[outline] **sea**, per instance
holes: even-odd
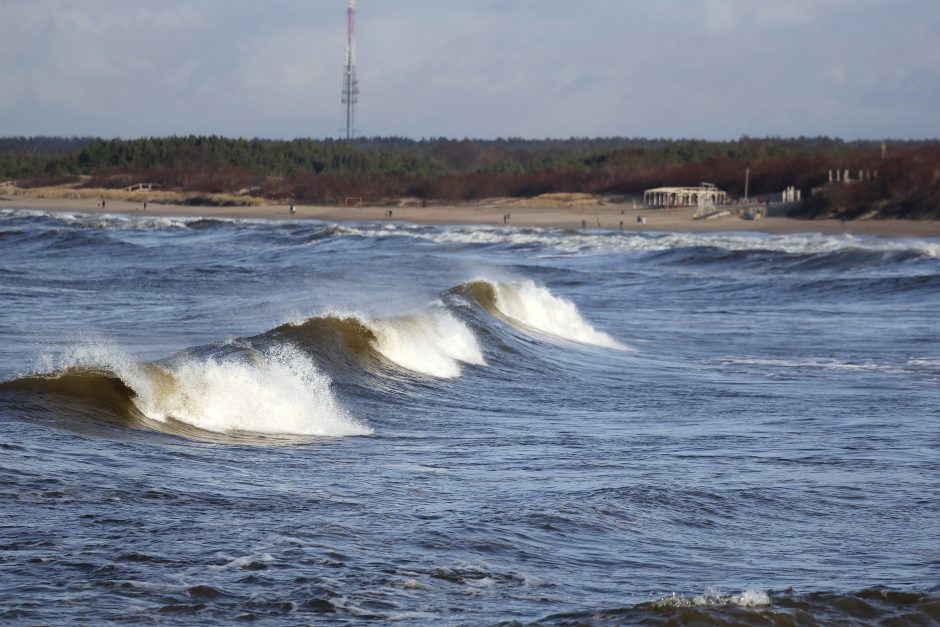
[[[840,234],[681,233],[538,229],[511,226],[425,226],[393,222],[207,219],[0,210],[0,623],[7,625],[123,624],[200,625],[400,624],[431,625],[936,625],[940,616],[940,238],[891,239]]]

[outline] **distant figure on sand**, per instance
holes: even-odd
[[[291,203],[289,209],[289,211],[290,215],[294,215],[296,213],[295,210],[293,203]]]

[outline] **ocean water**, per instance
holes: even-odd
[[[4,624],[280,624],[388,622],[411,624],[937,624],[940,609],[940,240],[807,235],[625,233],[514,228],[177,219],[8,211],[0,212],[0,621]]]

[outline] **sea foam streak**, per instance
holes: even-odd
[[[407,237],[449,245],[524,245],[537,246],[568,254],[652,253],[687,248],[714,248],[732,251],[766,251],[805,255],[829,254],[850,251],[887,252],[908,252],[928,258],[940,258],[940,244],[932,238],[910,238],[898,239],[851,235],[814,233],[771,235],[763,233],[702,233],[636,232],[618,233],[613,230],[590,232],[572,232],[551,228],[461,227],[457,226],[430,230],[425,227],[404,224],[384,225],[380,228],[357,228],[358,235],[378,238],[395,237]]]
[[[478,280],[464,286],[464,291],[470,293],[485,306],[490,306],[509,319],[536,331],[576,342],[621,350],[629,350],[625,346],[607,334],[596,329],[582,317],[575,304],[568,300],[553,294],[546,288],[528,279],[516,282],[492,282],[484,280]]]
[[[76,350],[68,357],[66,369],[91,366],[110,370],[134,392],[133,403],[145,417],[162,423],[172,419],[205,430],[219,433],[246,432],[265,434],[339,436],[368,434],[373,431],[352,419],[338,403],[330,388],[330,380],[301,351],[288,345],[281,345],[242,361],[225,361],[208,358],[185,357],[167,366],[138,363],[113,348],[98,346]]]

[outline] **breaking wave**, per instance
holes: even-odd
[[[725,252],[763,252],[790,255],[822,256],[833,261],[846,254],[877,260],[882,254],[940,259],[940,243],[934,238],[887,238],[861,235],[812,233],[780,234],[722,232],[714,233],[631,232],[619,233],[613,230],[588,232],[535,227],[513,228],[486,226],[457,226],[440,229],[405,224],[350,227],[349,233],[365,237],[381,238],[404,237],[448,245],[525,247],[567,254],[655,253],[691,249],[712,249]]]
[[[155,426],[158,430],[191,435],[191,428],[201,431],[224,434],[241,433],[271,435],[330,436],[366,435],[373,431],[352,418],[340,405],[332,392],[330,381],[302,351],[283,344],[264,352],[253,351],[244,359],[185,356],[167,364],[137,362],[109,346],[87,347],[72,352],[52,374],[28,376],[3,385],[7,388],[22,389],[81,400],[95,409],[126,420],[136,426]]]
[[[376,338],[376,349],[393,362],[407,369],[424,374],[444,378],[455,378],[461,374],[460,363],[485,365],[482,351],[472,331],[448,312],[439,309],[423,315],[408,315],[369,324]]]
[[[411,313],[382,318],[357,314],[330,313],[283,325],[252,337],[183,350],[175,356],[154,362],[138,361],[104,342],[87,342],[56,360],[49,359],[33,374],[0,384],[1,389],[23,391],[36,395],[39,403],[65,401],[85,414],[113,423],[200,438],[208,434],[282,436],[343,436],[371,434],[373,430],[354,419],[334,394],[334,379],[347,390],[359,387],[381,395],[390,381],[404,374],[444,379],[459,378],[465,366],[487,366],[483,348],[471,323],[488,338],[494,335],[486,328],[487,316],[461,315],[453,308],[466,305],[467,299],[477,302],[486,312],[536,335],[622,350],[625,346],[587,323],[573,303],[530,281],[494,282],[478,280],[447,291],[442,299]]]
[[[609,335],[596,329],[582,317],[576,305],[568,300],[553,294],[545,287],[528,280],[513,282],[492,282],[484,280],[476,280],[458,287],[457,291],[468,296],[491,312],[527,329],[570,341],[621,350],[629,349]]]
[[[705,625],[772,625],[825,624],[859,625],[866,624],[919,625],[935,624],[940,614],[936,593],[907,592],[875,588],[845,594],[818,592],[799,595],[792,590],[780,592],[747,589],[739,595],[727,595],[711,592],[696,596],[672,595],[661,599],[626,607],[597,611],[570,612],[549,616],[536,622],[549,625],[592,624]]]
[[[328,315],[309,319],[299,324],[284,325],[272,332],[279,335],[287,335],[305,347],[330,359],[368,358],[377,356],[411,372],[439,378],[455,378],[461,375],[461,364],[485,365],[482,349],[471,329],[443,307],[435,306],[425,311],[382,319],[374,319],[357,315]]]

